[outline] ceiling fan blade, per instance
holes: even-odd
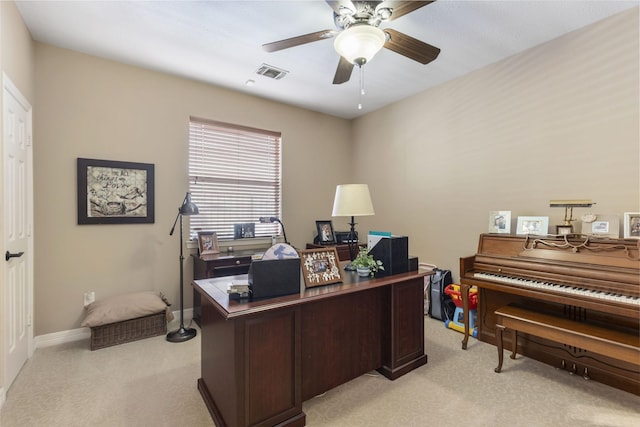
[[[384,1],[383,4],[384,7],[388,7],[393,9],[393,11],[389,21],[391,21],[405,15],[429,4],[434,2],[435,0],[430,1]]]
[[[383,31],[390,36],[383,47],[421,63],[426,64],[436,59],[441,51],[439,48],[428,44],[395,30],[387,28]]]
[[[334,37],[337,33],[337,31],[331,30],[325,30],[286,39],[265,44],[262,45],[263,50],[269,52],[273,52],[304,44]]]
[[[342,57],[341,57],[334,77],[333,84],[341,84],[347,82],[350,78],[354,65]]]

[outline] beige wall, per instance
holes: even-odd
[[[351,122],[187,80],[108,61],[37,43],[36,47],[35,81],[34,130],[36,266],[35,277],[35,335],[78,328],[81,320],[83,292],[94,289],[99,297],[136,289],[160,289],[178,302],[178,239],[167,235],[187,186],[186,171],[187,122],[189,114],[283,132],[284,215],[288,238],[300,248],[314,236],[314,220],[329,218],[336,183],[369,182],[377,215],[358,219],[358,230],[383,229],[410,236],[410,252],[457,273],[458,257],[474,254],[478,234],[486,230],[489,210],[511,210],[514,218],[518,215],[549,215],[555,225],[563,214],[547,207],[550,198],[591,198],[598,203],[592,211],[605,214],[639,210],[638,87],[638,10],[634,10],[508,59]],[[145,162],[156,164],[156,224],[77,226],[75,159],[79,157]],[[346,229],[347,219],[333,218],[335,229]],[[356,165],[352,175],[349,160],[352,154]],[[190,292],[186,292],[186,307],[191,306]],[[332,159],[317,168],[318,159]]]
[[[1,1],[0,4],[0,59],[3,72],[9,76],[13,83],[21,92],[24,97],[31,102],[33,101],[35,89],[34,82],[34,64],[35,56],[34,45],[29,32],[24,23],[14,2]]]
[[[347,179],[347,156],[334,156],[320,168],[315,168],[316,160],[330,153],[349,152],[350,123],[344,120],[268,101],[176,77],[108,61],[39,43],[36,52],[37,109],[34,115],[36,145],[34,153],[36,206],[35,218],[37,258],[35,276],[36,335],[79,327],[83,314],[83,292],[93,290],[98,298],[131,290],[157,289],[163,291],[174,303],[179,303],[179,234],[169,237],[169,231],[188,185],[187,168],[188,119],[190,115],[283,132],[283,219],[289,239],[301,247],[314,236],[315,218],[329,216],[335,185]],[[76,225],[76,157],[151,163],[155,164],[155,224],[129,225]],[[191,261],[188,257],[185,263],[186,277],[185,307],[191,307]]]
[[[636,8],[484,68],[356,120],[354,124],[354,153],[357,160],[357,180],[369,183],[377,215],[360,220],[362,229],[384,229],[409,236],[410,251],[424,261],[452,270],[457,280],[459,257],[473,255],[476,251],[479,234],[487,231],[490,210],[511,210],[513,230],[518,216],[549,216],[551,233],[564,217],[564,208],[549,208],[549,199],[591,199],[597,203],[592,209],[593,213],[622,215],[626,211],[640,212],[639,165],[639,55],[638,12]],[[589,209],[574,210],[577,219]]]

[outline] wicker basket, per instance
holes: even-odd
[[[90,348],[93,350],[137,340],[165,334],[167,331],[166,312],[164,310],[155,314],[119,322],[93,327],[91,329],[91,335]]]

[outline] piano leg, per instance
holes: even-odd
[[[496,324],[496,346],[497,346],[499,362],[497,367],[493,370],[497,373],[500,373],[502,368],[503,360],[503,336],[504,326]]]
[[[465,350],[467,349],[467,344],[469,336],[469,292],[471,285],[461,284],[460,287],[461,296],[463,304],[463,316],[464,330],[462,344],[462,349]]]
[[[512,359],[516,359],[517,349],[517,330],[514,328],[512,331],[512,353],[510,357]]]

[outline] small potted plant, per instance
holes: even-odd
[[[373,255],[369,254],[368,249],[363,247],[361,247],[359,252],[355,259],[352,261],[352,265],[356,267],[358,275],[363,277],[368,276],[374,277],[377,271],[384,270],[383,264],[381,261],[373,259]]]

